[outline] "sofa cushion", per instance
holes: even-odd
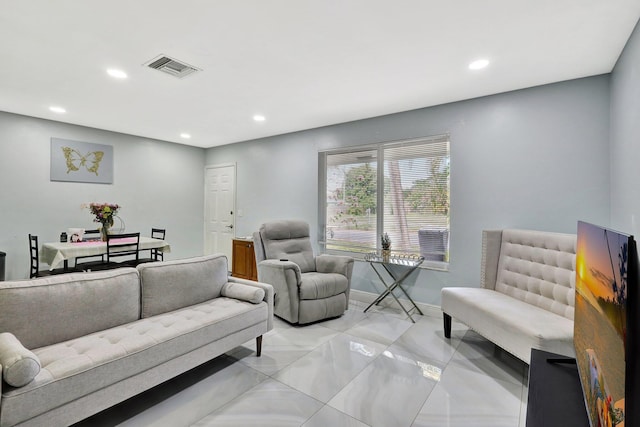
[[[499,292],[493,290],[478,288],[459,288],[450,287],[442,289],[442,311],[465,324],[496,344],[528,363],[529,363],[531,347],[569,356],[574,356],[573,343],[573,321],[562,316]]]
[[[141,264],[137,267],[140,275],[142,294],[142,306],[141,317],[144,318],[200,303],[220,296],[223,285],[227,282],[228,274],[227,258],[222,254],[162,262]]]
[[[138,272],[131,267],[101,272],[64,274],[22,281],[0,282],[0,331],[13,333],[26,348],[33,349],[68,340],[137,320],[140,314],[140,288]]]
[[[37,356],[23,346],[13,334],[6,332],[0,334],[0,366],[2,366],[2,378],[7,384],[17,387],[21,387],[32,381],[39,372],[41,367],[40,362]]]
[[[335,273],[325,273],[310,272],[301,274],[301,283],[299,287],[300,300],[312,300],[325,298],[343,293],[348,289],[348,280],[344,275]]]
[[[141,320],[87,336],[34,350],[42,363],[42,369],[33,382],[24,387],[5,390],[2,399],[3,420],[9,425],[25,420],[119,381],[130,377],[238,331],[267,321],[268,308],[266,303],[252,304],[229,298],[220,297],[201,304]]]
[[[228,282],[223,286],[222,291],[222,296],[237,299],[244,301],[250,302],[254,304],[260,303],[265,298],[265,292],[262,288],[245,285],[240,283]]]

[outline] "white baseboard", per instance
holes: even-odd
[[[351,289],[350,292],[350,299],[369,305],[380,295],[369,292]],[[417,302],[415,303],[421,311],[427,316],[439,318],[442,318],[442,310],[439,306]],[[382,307],[389,307],[395,309],[401,310],[401,309],[392,297],[387,297],[378,305]],[[407,309],[411,307],[411,303],[408,299],[399,298],[401,302]]]

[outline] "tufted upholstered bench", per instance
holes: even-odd
[[[575,357],[573,345],[573,327],[574,307],[576,235],[524,230],[507,229],[502,230],[487,230],[483,232],[481,276],[481,287],[448,287],[442,289],[441,294],[445,337],[450,338],[452,317],[461,322],[528,364],[532,348]]]
[[[67,274],[21,281],[0,282],[0,420],[0,427],[19,426],[59,426],[72,424],[187,371],[255,338],[258,357],[263,334],[273,328],[273,289],[271,285],[228,277],[227,259],[221,254],[179,260],[145,263],[135,268],[124,268],[102,272]]]

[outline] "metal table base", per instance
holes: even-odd
[[[419,308],[403,287],[402,283],[410,274],[414,272],[423,261],[422,257],[410,261],[399,259],[391,259],[386,261],[379,257],[369,257],[369,259],[364,258],[371,266],[386,289],[363,311],[367,312],[372,306],[377,305],[384,300],[387,296],[391,295],[397,303],[413,323],[416,323],[410,312],[416,310],[420,315],[424,315]],[[401,290],[413,307],[407,309],[393,292],[398,288]],[[402,275],[396,276],[393,271],[388,267],[391,265],[397,265],[407,267],[407,269]],[[391,283],[387,283],[384,278],[379,269],[375,266],[380,264],[383,268],[394,281]]]

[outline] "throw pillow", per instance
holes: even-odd
[[[262,288],[246,285],[241,283],[229,282],[223,286],[221,294],[226,297],[237,299],[249,302],[256,304],[260,303],[264,299],[265,293]]]
[[[2,366],[3,378],[6,383],[15,387],[21,387],[31,382],[40,371],[41,365],[37,356],[32,352],[25,348],[15,336],[10,332],[0,333],[0,363]]]

